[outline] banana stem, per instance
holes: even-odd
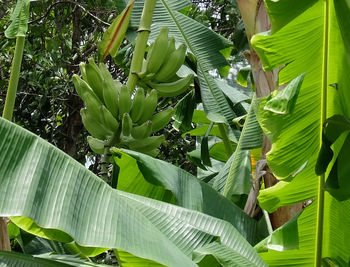
[[[100,175],[102,180],[103,180],[107,183],[109,183],[108,170],[110,155],[110,147],[108,146],[106,146],[104,150],[104,153],[101,158],[101,170]]]
[[[144,56],[150,31],[150,28],[152,21],[153,14],[157,0],[146,0],[144,6],[137,35],[135,48],[133,57],[132,59],[130,71],[127,83],[127,86],[130,91],[130,95],[134,91],[138,78],[137,73],[141,71]]]
[[[10,77],[9,84],[7,92],[6,99],[3,112],[2,117],[10,121],[12,120],[18,84],[22,59],[25,41],[25,36],[20,36],[16,38],[16,43],[13,61],[12,62]],[[11,251],[10,242],[5,218],[0,217],[0,250]]]
[[[224,144],[225,149],[228,157],[230,157],[231,156],[233,152],[233,148],[232,147],[229,139],[227,134],[227,130],[226,126],[222,123],[218,123],[219,130],[221,134]]]
[[[24,36],[18,36],[16,39],[16,44],[14,56],[11,68],[10,80],[9,83],[6,99],[3,112],[3,118],[4,118],[10,121],[12,120],[14,107],[18,84],[19,78],[22,59],[23,53],[24,48],[25,38]]]
[[[111,139],[110,141],[105,144],[105,149],[100,161],[101,169],[100,176],[105,182],[110,184],[110,180],[108,176],[109,172],[108,167],[110,163],[110,159],[112,155],[110,151],[110,148],[120,143],[120,141],[121,125],[118,130]]]

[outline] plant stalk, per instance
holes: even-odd
[[[230,142],[229,138],[228,138],[226,125],[225,125],[222,123],[218,123],[219,130],[221,134],[224,144],[224,145],[228,158],[231,157],[232,153],[233,153],[233,149]]]
[[[12,62],[10,77],[5,103],[2,117],[10,121],[12,120],[17,90],[19,78],[22,59],[25,41],[25,36],[18,36],[16,39],[16,43],[13,61]],[[10,242],[7,227],[6,219],[1,217],[0,218],[0,250],[11,251]]]
[[[9,84],[5,103],[3,113],[3,118],[4,118],[10,121],[12,120],[17,90],[18,83],[19,79],[21,65],[23,53],[24,48],[25,38],[24,36],[18,36],[16,40],[16,44],[14,56],[12,63]]]
[[[133,57],[132,59],[130,71],[127,83],[127,87],[128,87],[131,94],[134,90],[138,79],[137,73],[141,71],[146,47],[152,21],[153,14],[157,0],[146,0],[144,6],[138,30],[138,34],[136,39],[136,43]]]
[[[110,163],[110,160],[112,155],[110,151],[111,147],[116,145],[120,143],[120,135],[122,126],[120,126],[116,133],[113,136],[109,142],[106,142],[105,147],[104,153],[102,154],[101,163],[100,161],[101,167],[100,178],[104,180],[106,183],[110,184],[110,180],[108,176],[109,172],[108,167]]]

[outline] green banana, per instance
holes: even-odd
[[[104,152],[105,146],[105,142],[99,139],[95,138],[91,136],[88,136],[87,139],[89,145],[93,152],[95,152],[97,154],[103,154]]]
[[[123,85],[121,88],[121,90],[119,96],[119,119],[122,119],[123,114],[125,113],[129,113],[130,109],[131,111],[132,102],[130,94],[128,87]]]
[[[107,66],[103,63],[99,63],[98,67],[103,80],[109,81],[113,82],[114,80],[111,74],[107,68]]]
[[[122,134],[125,136],[129,136],[131,133],[132,125],[132,121],[129,115],[129,113],[125,113],[123,114],[122,125]]]
[[[100,99],[102,102],[103,100],[103,88],[102,86],[103,78],[100,70],[92,58],[89,58],[88,60],[89,62],[90,63],[85,65],[85,69],[87,81],[90,86],[96,94]]]
[[[129,148],[133,150],[142,152],[147,151],[151,151],[157,148],[165,141],[165,137],[162,135],[160,136],[152,136],[142,139],[129,141],[127,144],[129,147]]]
[[[100,63],[99,66],[103,79],[103,96],[104,102],[106,106],[115,118],[116,116],[117,118],[119,107],[118,102],[120,90],[122,85],[119,81],[115,81],[108,70],[104,63]]]
[[[150,119],[156,109],[158,102],[158,95],[157,91],[153,89],[147,97],[145,98],[143,106],[144,106],[143,111],[139,120],[138,121],[139,124],[141,124]]]
[[[103,91],[103,96],[104,102],[109,111],[111,112],[114,117],[118,117],[119,105],[118,101],[119,97],[118,89],[115,83],[112,84],[105,81],[103,83],[104,90]]]
[[[100,113],[102,118],[103,124],[104,126],[114,133],[118,130],[119,126],[119,125],[118,121],[114,118],[112,114],[104,105],[100,106]]]
[[[175,39],[174,37],[170,37],[168,41],[167,55],[165,60],[167,60],[173,51],[174,52],[176,50],[175,43]]]
[[[85,66],[87,65],[83,62],[82,61],[79,65],[80,70],[81,74],[81,75],[86,82],[87,80],[86,71]]]
[[[131,129],[131,136],[136,139],[143,139],[149,136],[152,132],[152,121],[147,121],[142,124],[143,125],[136,126]]]
[[[190,74],[185,77],[169,83],[149,83],[150,86],[156,90],[160,96],[171,97],[176,96],[186,91],[190,85],[194,77],[194,74]]]
[[[76,90],[79,96],[83,99],[83,95],[85,92],[89,92],[95,95],[95,94],[90,86],[85,81],[81,79],[78,75],[74,74],[72,77],[72,80]]]
[[[99,101],[99,99],[89,92],[84,92],[82,98],[87,109],[96,120],[100,120],[101,122],[102,117],[100,112],[100,108],[103,104]]]
[[[167,54],[168,40],[168,28],[166,27],[162,27],[158,35],[148,53],[146,60],[146,72],[149,73],[155,73],[158,71],[162,64]]]
[[[141,117],[142,113],[143,114],[145,99],[145,94],[144,89],[140,87],[140,88],[137,89],[134,96],[133,103],[131,111],[131,117],[132,121],[136,123]]]
[[[89,133],[93,136],[101,140],[104,140],[113,135],[113,132],[112,132],[108,129],[92,116],[90,112],[86,109],[81,109],[80,113],[81,115],[84,126]]]
[[[77,75],[73,75],[73,82],[75,86],[76,90],[83,101],[86,107],[89,111],[89,112],[95,119],[100,121],[102,118],[100,112],[100,108],[103,104],[92,90],[87,83],[78,76]]]
[[[169,107],[169,108],[154,115],[151,120],[152,122],[152,132],[156,132],[162,129],[168,124],[175,112],[173,107]]]
[[[147,62],[144,58],[143,60],[142,66],[141,71],[141,72],[136,73],[139,79],[143,80],[147,78],[147,77],[151,77],[151,79],[154,75],[154,73],[150,74],[147,74],[146,69]],[[153,43],[152,43],[150,47],[154,46],[153,45]]]
[[[168,58],[160,68],[159,70],[153,78],[161,82],[166,82],[175,75],[184,62],[186,55],[187,46],[185,44],[181,44],[175,51],[170,54]]]

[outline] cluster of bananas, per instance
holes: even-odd
[[[165,139],[164,136],[151,136],[152,132],[156,132],[165,127],[171,119],[175,109],[171,107],[155,114],[158,102],[158,95],[157,90],[152,90],[146,95],[143,88],[138,88],[133,95],[131,91],[128,87],[113,79],[105,64],[101,63],[98,66],[93,59],[89,59],[89,64],[81,63],[80,68],[83,79],[76,75],[73,76],[73,82],[77,92],[85,104],[85,108],[81,109],[81,115],[84,126],[91,135],[87,139],[92,150],[96,153],[103,154],[106,148],[113,146],[125,147],[137,151],[154,156],[158,154],[158,148]]]
[[[185,60],[187,48],[185,44],[181,44],[177,49],[175,46],[175,41],[174,37],[168,38],[168,27],[163,27],[154,42],[150,44],[146,59],[143,64],[141,73],[137,73],[141,81],[157,91],[159,96],[171,97],[176,96],[186,91],[190,85],[194,77],[193,74],[189,74],[188,76],[181,78],[176,75],[177,72],[183,64]]]

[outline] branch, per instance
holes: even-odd
[[[70,0],[61,0],[63,1],[58,1],[50,5],[46,11],[45,14],[40,17],[29,22],[28,23],[28,24],[32,24],[37,22],[48,16],[52,8],[59,4],[69,3],[77,6],[80,8],[89,15],[99,22],[105,25],[106,26],[110,26],[110,24],[102,20],[87,10],[85,7],[78,3],[74,1]]]

